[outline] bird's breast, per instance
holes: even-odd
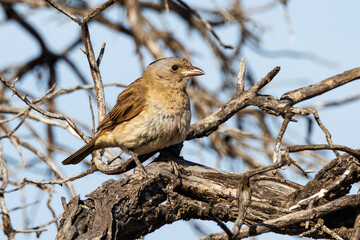
[[[144,154],[170,146],[178,143],[184,141],[187,133],[189,129],[191,116],[189,103],[187,98],[187,104],[169,107],[167,104],[159,103],[153,99],[148,99],[143,110],[135,117],[129,121],[124,122],[120,124],[109,133],[107,139],[111,140],[112,147],[118,146],[124,150],[131,149],[138,154]]]
[[[143,130],[140,135],[141,142],[135,150],[138,154],[143,154],[167,147],[180,142],[184,141],[187,133],[189,129],[191,116],[190,109],[189,107],[179,109],[163,107],[155,102],[151,102],[149,107],[148,105],[149,112],[152,112],[152,117],[147,118],[144,125]]]

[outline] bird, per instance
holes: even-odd
[[[66,165],[71,164],[76,164],[80,162],[95,150],[113,147],[120,147],[122,150],[131,154],[143,155],[184,141],[189,129],[191,117],[189,97],[186,91],[187,83],[191,77],[203,75],[206,73],[199,68],[192,65],[186,58],[169,57],[156,60],[148,65],[141,77],[132,83],[119,94],[115,105],[98,125],[95,137],[77,151],[65,159],[62,164]]]

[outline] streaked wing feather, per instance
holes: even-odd
[[[138,83],[140,79],[134,82],[125,89],[117,98],[117,102],[113,108],[105,117],[96,130],[99,132],[105,129],[114,127],[118,124],[122,122],[127,121],[135,117],[141,112],[145,105],[145,99],[147,91],[147,88]]]

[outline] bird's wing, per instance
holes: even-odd
[[[114,127],[121,122],[128,121],[136,116],[141,112],[145,105],[145,100],[147,92],[147,87],[140,84],[138,84],[140,79],[137,80],[130,85],[118,96],[117,101],[115,105],[99,125],[97,129],[97,132],[110,128]]]

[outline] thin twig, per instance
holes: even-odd
[[[67,16],[75,22],[79,24],[79,25],[81,24],[81,20],[71,13],[67,11],[58,4],[51,0],[44,0],[48,3],[53,7],[62,13]]]
[[[352,103],[352,102],[360,100],[360,94],[356,94],[350,97],[345,97],[345,98],[333,101],[326,102],[322,103],[316,103],[313,105],[306,108],[312,108],[317,110],[322,109],[339,106],[341,105],[342,106],[348,103]]]
[[[91,99],[91,95],[90,94],[88,95],[89,99],[89,104],[91,113],[92,121],[92,137],[96,136],[95,135],[96,130],[95,129],[95,118],[93,108]]]
[[[92,77],[94,84],[96,93],[97,101],[98,117],[98,121],[101,122],[105,116],[105,100],[103,83],[102,83],[100,71],[97,63],[95,57],[92,45],[90,38],[90,35],[87,23],[86,22],[81,25],[82,35],[82,36],[86,51],[86,54],[90,68]]]
[[[17,138],[17,140],[22,146],[26,148],[32,152],[36,155],[47,164],[52,171],[61,179],[65,179],[65,177],[64,175],[57,166],[54,162],[54,161],[44,154],[38,149],[19,138]],[[76,196],[75,191],[71,183],[66,182],[65,184],[71,196]]]
[[[297,162],[290,157],[289,152],[288,150],[284,149],[281,152],[281,158],[285,158],[285,160],[289,162],[289,166],[291,164],[295,166],[305,177],[308,177],[308,175],[306,174],[314,172],[313,170],[306,170],[301,167]]]
[[[51,185],[50,188],[49,194],[46,205],[47,205],[47,206],[51,213],[53,217],[54,220],[56,218],[56,214],[54,210],[50,204],[53,196],[54,189],[54,185]],[[59,224],[56,220],[55,222],[57,229],[58,231],[59,229]]]
[[[64,115],[48,112],[40,108],[27,99],[27,97],[23,95],[14,87],[9,84],[5,79],[0,76],[0,80],[4,83],[4,85],[11,89],[16,95],[30,107],[36,111],[48,117],[54,118],[56,119],[65,120],[81,138],[87,140],[88,138],[81,130],[77,128],[70,118]]]
[[[327,128],[323,125],[318,114],[316,110],[314,110],[313,115],[317,123],[322,130],[325,134],[326,135],[326,139],[330,146],[334,145],[333,144],[331,139],[331,135]],[[336,157],[339,157],[340,155],[334,148],[333,150],[335,151],[333,151]]]
[[[250,90],[257,93],[259,91],[271,81],[277,74],[280,70],[280,67],[278,66],[273,69],[263,78],[249,89],[250,92]]]
[[[292,117],[292,115],[288,115],[290,116],[285,117],[282,125],[278,135],[276,139],[273,155],[272,160],[273,164],[275,164],[278,160],[278,158],[281,142],[287,127]]]
[[[16,207],[9,209],[8,208],[8,213],[19,210],[24,209],[30,206],[32,206],[40,202],[40,200],[35,200],[37,201],[34,201],[30,203],[19,206],[21,207]],[[2,191],[5,193],[7,193],[7,191]],[[0,212],[1,215],[3,213],[1,212]]]
[[[15,136],[11,135],[9,137],[10,142],[13,144],[13,145],[17,151],[19,155],[21,160],[22,160],[23,166],[25,167],[27,166],[27,162],[22,150],[19,144],[19,142],[17,138]],[[10,132],[11,132],[7,125],[5,124],[0,124],[0,128],[6,133],[4,134],[10,134]]]
[[[236,94],[240,94],[244,91],[245,85],[245,72],[246,68],[245,59],[243,56],[240,62],[239,69],[239,70],[237,78],[237,87]]]
[[[271,82],[280,70],[280,67],[275,67],[262,79],[247,90],[242,93],[242,94],[234,96],[230,101],[220,108],[215,112],[209,115],[196,123],[191,125],[190,129],[186,137],[186,140],[189,140],[206,136],[217,130],[218,126],[226,121],[239,111],[251,105],[255,105],[254,98],[258,98],[257,93],[266,85]]]
[[[339,145],[331,145],[322,144],[318,145],[290,145],[285,148],[290,152],[297,152],[307,150],[325,150],[327,149],[332,150],[336,150],[343,151],[351,155],[360,160],[360,155],[359,150],[355,150],[345,146]]]
[[[27,108],[22,111],[17,113],[17,114],[10,118],[6,119],[4,119],[0,120],[0,124],[9,122],[14,120],[19,117],[23,115],[30,109],[32,108],[29,107]]]
[[[220,220],[215,216],[213,215],[211,216],[216,223],[220,226],[227,235],[228,237],[228,239],[232,239],[233,235],[230,229]]]
[[[0,192],[0,206],[2,213],[2,228],[5,234],[8,238],[10,240],[15,240],[15,231],[13,228],[8,211],[4,197],[4,192]],[[1,141],[0,143],[0,169],[1,173],[3,180],[2,178],[1,190],[5,190],[7,186],[8,182],[8,170],[7,168],[3,157],[2,146]]]
[[[20,127],[25,121],[28,116],[28,115],[30,111],[30,109],[27,109],[25,112],[23,117],[16,127],[9,133],[5,134],[7,135],[1,136],[0,135],[0,140],[4,138],[10,138]]]
[[[98,170],[94,167],[92,167],[80,173],[68,178],[56,181],[39,181],[26,178],[23,179],[22,183],[24,184],[31,183],[37,185],[43,185],[50,184],[52,185],[57,184],[61,185],[61,184],[76,180],[85,176],[93,173],[97,171]]]
[[[238,190],[238,204],[239,210],[238,215],[231,232],[232,232],[232,236],[236,238],[239,233],[241,228],[244,223],[245,220],[247,207],[250,201],[250,187],[248,186],[248,182],[249,178],[245,179],[247,180],[241,182],[240,187]]]
[[[181,0],[177,0],[182,6],[197,18],[198,18],[201,23],[207,28],[216,39],[219,43],[220,45],[226,49],[233,49],[233,46],[224,44],[220,38],[216,33],[209,22],[203,18],[193,9],[183,1]]]
[[[291,91],[284,94],[281,98],[282,99],[290,100],[292,105],[314,97],[322,94],[326,92],[334,89],[345,84],[355,80],[360,79],[360,67],[359,67],[344,72],[340,74],[331,77],[324,80],[308,86]]]
[[[106,43],[105,41],[102,45],[99,55],[96,62],[97,62],[98,67],[100,67],[101,62],[105,51]]]
[[[46,229],[24,229],[22,230],[15,230],[15,233],[40,233],[48,230]]]
[[[109,0],[107,1],[98,7],[96,8],[91,12],[84,17],[81,21],[82,25],[83,24],[87,22],[93,18],[100,14],[107,8],[111,6],[117,0]]]
[[[95,89],[94,85],[80,85],[75,87],[66,89],[67,88],[60,88],[56,89],[53,93],[49,94],[44,100],[45,101],[56,98],[57,97],[66,94],[71,93],[78,90],[91,90]],[[116,83],[107,83],[109,84],[104,84],[104,87],[111,86],[120,87],[124,88],[128,86],[122,84]]]
[[[332,239],[339,240],[345,240],[339,236],[333,231],[326,226],[327,225],[322,224],[321,226],[321,230],[325,232],[330,235]]]

